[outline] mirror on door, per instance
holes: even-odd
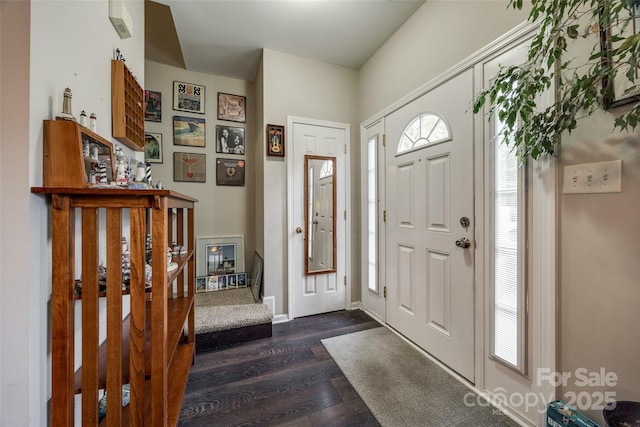
[[[309,275],[336,272],[336,243],[335,204],[336,190],[335,167],[336,157],[305,155],[305,223],[306,227],[305,262],[305,274]]]

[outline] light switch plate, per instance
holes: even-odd
[[[564,167],[563,194],[595,193],[602,193],[621,192],[621,176],[622,160],[572,165],[568,165]]]

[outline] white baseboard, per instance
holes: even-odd
[[[360,309],[361,307],[361,302],[359,301],[352,301],[350,306],[349,310],[353,310]]]
[[[264,296],[263,299],[263,303],[267,305],[270,309],[272,313],[273,316],[275,316],[275,297],[273,296]]]
[[[278,314],[280,315],[275,315],[273,318],[272,324],[283,323],[287,322],[291,320],[287,314]]]

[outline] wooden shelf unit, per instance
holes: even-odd
[[[34,187],[32,193],[50,195],[52,214],[52,292],[51,301],[52,323],[52,371],[51,426],[74,426],[74,394],[82,392],[82,426],[98,425],[98,390],[107,390],[107,416],[101,423],[107,425],[155,426],[176,426],[178,420],[189,371],[194,359],[195,338],[194,295],[195,290],[194,223],[194,205],[197,200],[169,190],[144,190]],[[82,367],[74,373],[74,332],[77,328],[74,314],[76,302],[82,305]],[[123,292],[121,262],[122,240],[128,222],[131,267],[129,291]],[[152,290],[145,290],[145,243],[148,232],[151,236],[152,252]],[[187,248],[187,254],[173,258],[179,267],[167,273],[167,248],[173,241]],[[82,293],[80,301],[75,293],[76,236],[81,249]],[[101,299],[106,307],[106,341],[99,345],[99,307]],[[101,257],[106,259],[107,279],[105,293],[99,293],[98,270]],[[121,408],[122,384],[130,383],[130,405]],[[123,321],[123,295],[130,295],[130,311]],[[76,225],[75,216],[80,213],[81,223]]]
[[[104,162],[106,166],[107,179],[110,183],[115,178],[114,174],[115,166],[113,144],[89,129],[73,121],[63,120],[43,120],[43,185],[47,187],[66,187],[81,188],[89,186],[89,176],[95,165],[100,161]],[[98,160],[83,155],[83,143],[98,149]]]
[[[144,91],[124,62],[117,60],[112,60],[112,131],[113,137],[135,151],[144,151],[145,142],[144,127]]]

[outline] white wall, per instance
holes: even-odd
[[[526,20],[529,5],[525,6],[526,11],[517,11],[507,8],[507,0],[462,0],[458,1],[438,0],[429,0],[409,18],[407,22],[369,59],[359,72],[358,111],[360,121],[364,120],[387,107],[472,54]]]
[[[29,169],[28,165],[29,151],[29,59],[30,27],[29,23],[30,5],[26,2],[0,2],[0,426],[28,426],[30,409],[33,408],[34,425],[42,425],[44,403],[38,393],[38,387],[46,380],[43,359],[37,351],[40,347],[46,353],[46,341],[40,340],[39,345],[34,348],[29,344],[42,335],[31,326],[34,318],[30,309],[29,270],[30,260],[29,241]],[[46,316],[46,305],[41,307],[42,316]]]
[[[640,400],[640,370],[637,365],[640,352],[640,311],[637,307],[640,303],[640,227],[638,223],[638,210],[640,199],[640,132],[624,133],[612,132],[615,112],[600,112],[586,120],[582,120],[578,128],[572,134],[563,137],[560,156],[560,166],[622,159],[622,192],[603,194],[560,194],[561,245],[560,252],[561,261],[559,301],[560,333],[560,370],[573,374],[560,393],[575,392],[596,400],[603,391],[614,391],[617,400]],[[591,372],[598,372],[601,366],[618,376],[616,387],[578,387],[575,374],[576,369],[585,368]],[[595,421],[600,419],[601,411],[586,411]]]
[[[145,131],[163,134],[163,163],[152,163],[152,176],[155,183],[161,181],[165,189],[171,189],[198,199],[195,209],[195,237],[204,237],[238,235],[244,235],[245,269],[250,270],[255,248],[255,186],[256,172],[255,157],[260,147],[255,145],[255,94],[254,83],[236,79],[194,72],[146,60],[145,73],[146,90],[162,92],[162,122],[145,121]],[[173,152],[201,153],[206,155],[206,183],[173,182]],[[178,146],[173,144],[172,117],[181,116],[205,118],[205,147]],[[205,86],[205,115],[172,110],[174,80]],[[217,120],[217,92],[228,93],[247,97],[246,123]],[[217,157],[241,159],[245,160],[245,186],[216,186],[216,161]],[[245,155],[216,153],[216,125],[245,128]]]
[[[126,5],[134,23],[134,37],[121,41],[108,19],[108,0],[85,2],[54,1],[22,2],[2,2],[2,54],[3,78],[12,77],[10,82],[2,81],[2,102],[10,101],[12,126],[4,126],[7,116],[3,115],[2,138],[2,245],[3,255],[12,254],[1,258],[2,281],[0,285],[2,314],[2,345],[0,426],[40,426],[48,424],[48,400],[50,396],[50,314],[49,303],[51,288],[49,210],[45,197],[30,195],[29,187],[42,185],[42,119],[53,119],[62,109],[62,94],[65,86],[73,90],[73,113],[77,116],[82,109],[96,113],[98,118],[98,133],[109,139],[111,132],[111,61],[115,47],[122,50],[129,66],[143,84],[144,72],[144,2],[128,1]],[[11,64],[12,75],[4,73],[7,57],[19,59]],[[5,43],[27,56],[28,60],[14,52],[7,52]],[[27,7],[26,17],[15,9]],[[7,112],[7,104],[3,104],[3,112]]]
[[[355,70],[265,49],[263,53],[263,77],[264,122],[262,128],[268,124],[286,125],[288,115],[351,124],[351,150],[352,162],[357,160],[357,115],[356,100],[357,74]],[[264,244],[265,266],[264,275],[265,295],[275,297],[275,314],[287,313],[287,264],[290,257],[287,253],[287,238],[293,231],[287,229],[287,158],[266,157],[264,161]],[[352,255],[352,290],[357,293],[352,294],[352,300],[359,300],[360,289],[359,270],[359,258]],[[352,198],[349,215],[353,218],[359,218],[359,191],[354,193],[352,186]],[[359,237],[352,237],[355,254],[358,250]],[[352,163],[352,171],[360,169]]]

